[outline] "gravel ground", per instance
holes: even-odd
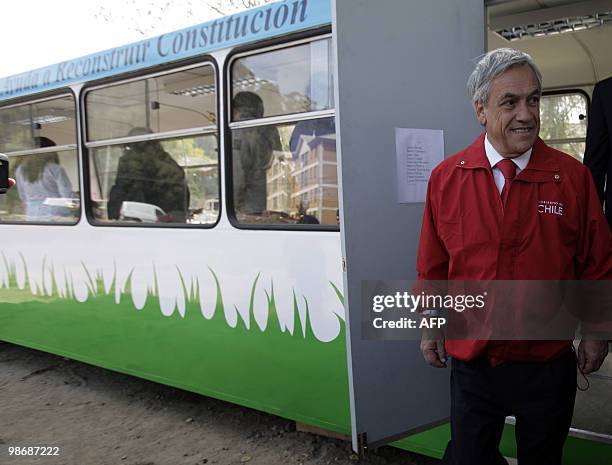
[[[288,464],[297,465],[352,464],[375,465],[434,465],[439,461],[384,446],[360,461],[351,451],[349,443],[297,431],[293,422],[274,416],[203,396],[168,387],[22,347],[0,342],[0,465],[46,464],[87,465],[169,465],[234,464],[265,465]],[[59,456],[20,457],[7,455],[9,446],[53,446],[59,448]]]

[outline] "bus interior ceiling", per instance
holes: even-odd
[[[490,50],[502,47],[510,47],[519,49],[531,55],[542,71],[544,83],[544,90],[582,89],[590,95],[595,83],[612,75],[612,60],[609,47],[612,42],[612,1],[589,0],[585,1],[557,0],[515,0],[517,1],[494,3],[488,9],[488,46]],[[594,26],[598,21],[605,23],[601,26]]]
[[[143,126],[147,126],[158,132],[163,132],[192,127],[204,127],[216,124],[216,96],[214,67],[205,65],[142,80],[124,82],[99,90],[95,90],[86,97],[86,104],[97,105],[101,116],[89,122],[88,134],[91,139],[98,139],[97,132],[108,131],[114,126],[119,126],[111,130],[117,136],[127,136],[134,118],[141,114]],[[148,102],[144,110],[148,109],[147,116],[143,112],[142,99]]]
[[[544,91],[557,93],[583,91],[590,97],[597,82],[612,76],[612,56],[609,49],[612,42],[612,1],[518,0],[509,2],[494,2],[488,9],[488,50],[507,47],[519,49],[531,55],[542,72]],[[591,385],[587,392],[578,392],[572,427],[609,436],[612,442],[612,417],[607,413],[612,403],[612,356],[608,358],[600,370],[586,378],[579,376],[579,386]],[[580,158],[586,135],[586,111],[583,117],[573,122],[577,132],[568,135],[568,139],[581,139],[580,152],[574,155]],[[552,107],[542,104],[542,132],[546,120],[544,112]],[[604,24],[587,28],[587,24],[594,25],[598,20]],[[554,31],[572,27],[576,29],[563,32]],[[503,36],[517,36],[509,40]],[[562,120],[551,119],[562,125]],[[546,140],[545,134],[540,135]]]

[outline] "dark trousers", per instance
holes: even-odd
[[[444,454],[443,463],[447,465],[499,465],[507,463],[498,450],[506,415],[516,416],[516,436],[519,465],[561,465],[562,451],[571,423],[575,399],[577,366],[574,352],[570,350],[557,358],[546,362],[505,362],[493,368],[485,357],[466,362],[453,359],[451,373],[451,439]]]

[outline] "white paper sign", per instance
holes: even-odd
[[[396,152],[398,195],[398,203],[408,203],[425,202],[428,182],[432,171],[444,158],[444,137],[443,130],[395,128],[396,142]]]

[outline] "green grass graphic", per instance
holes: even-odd
[[[84,304],[76,301],[74,279],[69,271],[56,269],[46,258],[42,260],[41,278],[34,283],[23,256],[18,256],[26,276],[21,290],[17,282],[17,266],[3,254],[1,264],[9,282],[0,287],[0,339],[36,348],[258,409],[299,421],[346,433],[350,431],[344,321],[337,317],[340,327],[339,335],[330,342],[318,341],[310,324],[310,310],[307,298],[293,290],[294,331],[283,330],[280,324],[274,280],[264,283],[259,272],[247,283],[250,294],[247,323],[238,315],[238,324],[231,328],[225,317],[225,305],[221,280],[214,270],[208,268],[216,287],[214,314],[208,319],[202,315],[200,297],[200,282],[196,277],[188,281],[177,267],[178,277],[185,301],[184,318],[177,311],[165,317],[160,310],[158,276],[153,263],[154,283],[149,289],[145,305],[141,310],[135,310],[131,297],[133,268],[120,291],[119,304],[114,300],[118,284],[116,268],[109,289],[105,291],[101,270],[94,271],[82,264],[89,296]],[[264,330],[254,320],[255,294],[262,285],[269,314]],[[330,283],[341,303],[342,295],[334,284]],[[298,313],[301,304],[305,316],[303,323]],[[63,276],[62,287],[55,277]]]

